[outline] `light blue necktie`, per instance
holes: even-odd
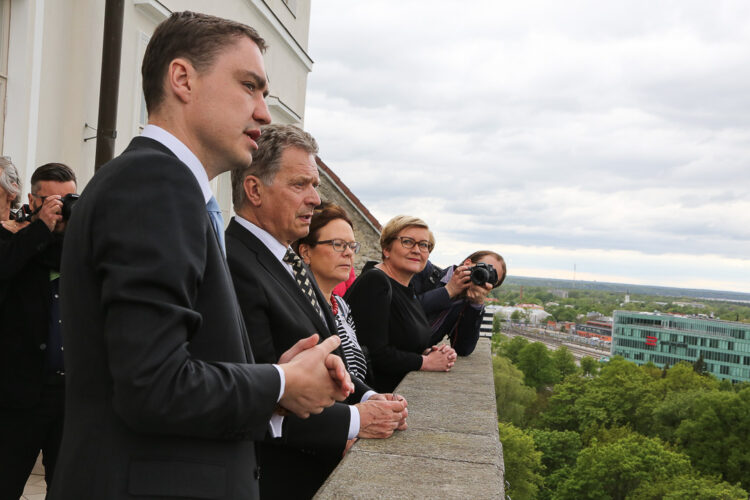
[[[223,253],[226,255],[224,236],[224,222],[221,210],[216,199],[213,195],[209,200],[206,206],[208,213],[210,217],[220,244]]]

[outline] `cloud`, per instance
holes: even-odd
[[[750,92],[750,4],[740,1],[698,2],[563,2],[453,1],[347,2],[330,0],[312,8],[310,51],[317,63],[310,77],[305,123],[321,145],[321,156],[383,223],[398,212],[420,215],[432,225],[440,241],[469,241],[482,245],[511,243],[525,247],[551,246],[565,253],[583,248],[603,251],[629,251],[658,260],[674,253],[699,256],[703,265],[690,272],[695,282],[721,283],[750,290],[748,267],[733,268],[735,274],[717,282],[714,270],[716,259],[749,259],[750,242]],[[642,271],[650,266],[612,259],[597,272],[634,281],[664,276]],[[680,271],[669,267],[676,275],[662,279],[684,280]]]

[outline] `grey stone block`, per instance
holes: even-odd
[[[476,351],[470,356],[458,359],[452,371],[447,373],[415,372],[408,374],[396,390],[409,400],[409,429],[399,431],[387,440],[359,440],[316,494],[316,499],[351,498],[391,498],[504,499],[504,467],[501,444],[498,437],[494,386],[489,340],[480,338]]]
[[[477,435],[439,431],[434,431],[410,428],[406,431],[396,433],[390,438],[386,440],[378,440],[368,439],[358,441],[356,451],[370,453],[380,453],[386,455],[394,455],[441,459],[442,460],[486,464],[501,468],[501,448],[498,439],[490,439],[485,435]]]
[[[315,498],[394,499],[438,498],[443,499],[503,499],[503,491],[500,475],[497,466],[405,456],[377,454],[359,452],[352,455],[347,462],[348,466],[357,475],[348,477],[332,475],[318,492]]]

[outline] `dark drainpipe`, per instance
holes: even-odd
[[[103,42],[97,134],[95,164],[95,170],[114,157],[115,140],[117,135],[116,128],[119,84],[124,10],[124,0],[106,0],[103,37]]]

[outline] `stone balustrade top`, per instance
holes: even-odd
[[[411,372],[395,391],[407,398],[409,405],[408,430],[398,431],[389,439],[364,439],[357,442],[317,493],[315,499],[366,498],[504,499],[504,465],[498,433],[493,374],[489,339],[481,337],[474,353],[467,357],[459,357],[451,373]]]

